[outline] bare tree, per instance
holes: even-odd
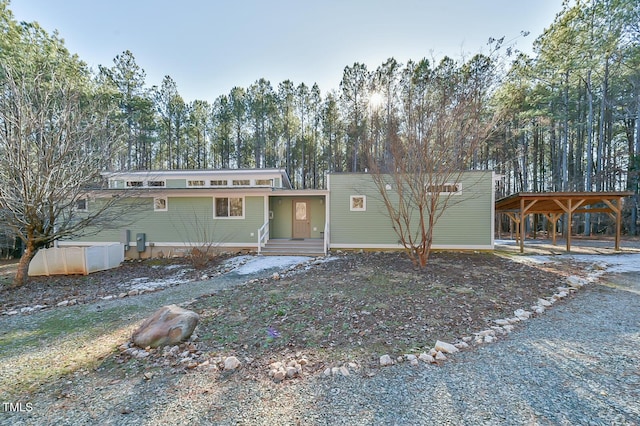
[[[426,266],[431,250],[435,225],[450,207],[463,199],[459,194],[472,188],[462,188],[462,179],[464,172],[473,166],[474,154],[488,138],[495,123],[493,116],[486,114],[486,103],[490,78],[479,80],[477,72],[492,74],[492,69],[486,62],[475,59],[461,67],[455,65],[451,59],[445,59],[434,71],[427,83],[416,78],[407,80],[413,86],[405,89],[413,92],[412,99],[420,105],[420,115],[413,118],[419,122],[420,133],[389,134],[387,156],[374,155],[375,150],[368,150],[371,174],[386,207],[394,229],[414,264],[420,267]],[[480,81],[485,81],[485,91],[478,87]],[[482,61],[483,67],[477,67]]]
[[[68,59],[40,61],[30,67],[11,66],[7,61],[0,66],[0,208],[3,225],[12,230],[23,242],[24,249],[14,281],[14,287],[26,283],[29,263],[39,249],[48,246],[57,239],[81,234],[88,227],[106,219],[105,213],[115,199],[105,199],[87,206],[92,188],[88,185],[101,181],[100,172],[108,153],[113,153],[110,136],[105,133],[109,96],[103,97],[98,95],[83,71],[82,64]]]

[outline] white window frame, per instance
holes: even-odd
[[[233,179],[232,182],[232,186],[251,186],[251,180],[249,179]]]
[[[213,197],[213,214],[215,219],[232,219],[230,220],[239,219],[244,219],[245,217],[246,206],[245,203],[245,196],[238,197],[226,196],[222,196],[218,197]],[[231,211],[231,199],[240,199],[242,204],[242,215],[238,216],[233,216],[229,215]],[[227,210],[228,216],[217,216],[217,199],[227,199]]]
[[[79,198],[74,201],[74,210],[78,212],[87,212],[89,205],[88,207],[89,202],[88,198]],[[84,208],[79,208],[77,203],[81,201],[84,201]]]
[[[351,195],[350,198],[350,204],[349,202],[350,207],[350,211],[366,211],[366,195]],[[355,207],[354,204],[354,200],[356,200],[357,199],[362,199],[362,207]]]
[[[168,211],[168,198],[166,197],[154,197],[153,199],[153,203],[154,211],[160,212],[164,211]],[[164,202],[164,208],[159,208],[157,202],[159,200],[163,200]]]
[[[442,187],[451,186],[449,187],[455,186],[457,189],[457,191],[448,191],[440,192],[437,194],[442,195],[461,195],[463,190],[462,183],[457,183],[447,182],[447,183],[432,185],[430,186],[438,186]],[[429,186],[427,186],[427,193],[429,194],[433,194],[433,192],[429,191],[428,192]]]

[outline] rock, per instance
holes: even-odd
[[[327,368],[326,370],[325,368],[324,375],[328,377],[331,376],[332,373],[331,368]]]
[[[19,312],[17,310],[13,310],[11,311],[5,312],[5,315],[10,316],[17,315]]]
[[[567,282],[570,286],[579,288],[585,285],[585,280],[579,277],[575,276],[570,276],[567,278]]]
[[[487,335],[488,336],[484,336],[484,342],[487,343],[491,343],[495,341],[496,340],[495,336]]]
[[[230,356],[224,359],[224,370],[227,371],[235,370],[235,369],[239,368],[241,364],[237,357],[233,356]]]
[[[503,329],[508,333],[512,332],[514,328],[514,326],[509,324],[510,325],[507,325],[503,326]]]
[[[386,354],[380,357],[380,365],[383,366],[388,366],[393,365],[393,361],[389,355]]]
[[[279,369],[281,370],[276,370],[273,375],[273,379],[278,382],[282,381],[284,380],[286,376],[286,371],[285,373],[284,369]]]
[[[519,309],[514,312],[514,315],[521,320],[525,320],[531,317],[531,312],[523,310],[524,309]]]
[[[449,343],[440,341],[438,340],[435,345],[435,349],[440,352],[450,354],[459,352],[459,349],[453,345]]]
[[[537,304],[538,306],[547,307],[551,306],[553,304],[551,301],[544,299],[540,298],[537,300]]]
[[[544,313],[545,309],[545,307],[541,306],[535,306],[531,308],[536,314],[540,314]]]
[[[274,280],[279,280],[281,278],[279,273],[278,272],[274,272],[276,273],[273,273],[272,278]]]
[[[459,349],[469,348],[467,347],[469,347],[468,343],[467,343],[463,341],[461,342],[459,342],[454,345],[455,346]]]
[[[432,363],[434,362],[434,358],[430,355],[425,352],[424,352],[420,354],[419,359],[423,361],[428,363]]]
[[[119,299],[123,299],[123,298],[127,297],[127,293],[120,293],[118,296]]]
[[[341,366],[339,369],[340,374],[345,377],[350,375],[349,371],[346,366]]]
[[[405,354],[405,357],[407,361],[412,362],[412,361],[417,359],[417,357],[415,355],[411,354]]]
[[[174,345],[188,339],[194,330],[198,323],[199,317],[197,313],[179,307],[175,305],[169,305],[159,309],[149,318],[133,333],[132,337],[133,343],[140,347],[150,347],[154,348],[166,345]]]
[[[493,321],[500,326],[501,326],[505,325],[510,324],[509,320],[505,319],[498,319]]]
[[[410,361],[410,365],[413,366],[418,366],[419,364],[419,363],[418,359],[414,357],[413,359],[409,360]]]
[[[435,359],[436,360],[442,361],[447,360],[447,357],[440,351],[439,350],[436,354]]]
[[[127,294],[129,296],[135,296],[139,294],[139,291],[135,289],[128,291]]]
[[[295,367],[291,366],[287,366],[289,367],[286,367],[286,376],[287,378],[291,378],[295,377],[298,373],[298,371]]]
[[[55,306],[61,307],[64,307],[69,305],[69,300],[65,300],[60,302]]]

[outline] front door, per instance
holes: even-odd
[[[292,237],[298,239],[306,238],[310,238],[310,213],[309,204],[308,200],[293,200],[293,228]]]

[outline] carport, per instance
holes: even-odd
[[[526,233],[524,227],[526,216],[532,214],[541,214],[547,217],[553,226],[552,241],[556,245],[556,226],[559,219],[566,213],[567,228],[566,249],[569,253],[571,249],[571,223],[573,214],[582,213],[608,213],[615,221],[615,250],[620,250],[620,240],[622,216],[623,198],[633,195],[633,192],[557,192],[539,193],[521,192],[496,201],[495,208],[495,213],[505,213],[516,225],[516,237],[519,241],[521,254],[524,250],[524,241]]]

